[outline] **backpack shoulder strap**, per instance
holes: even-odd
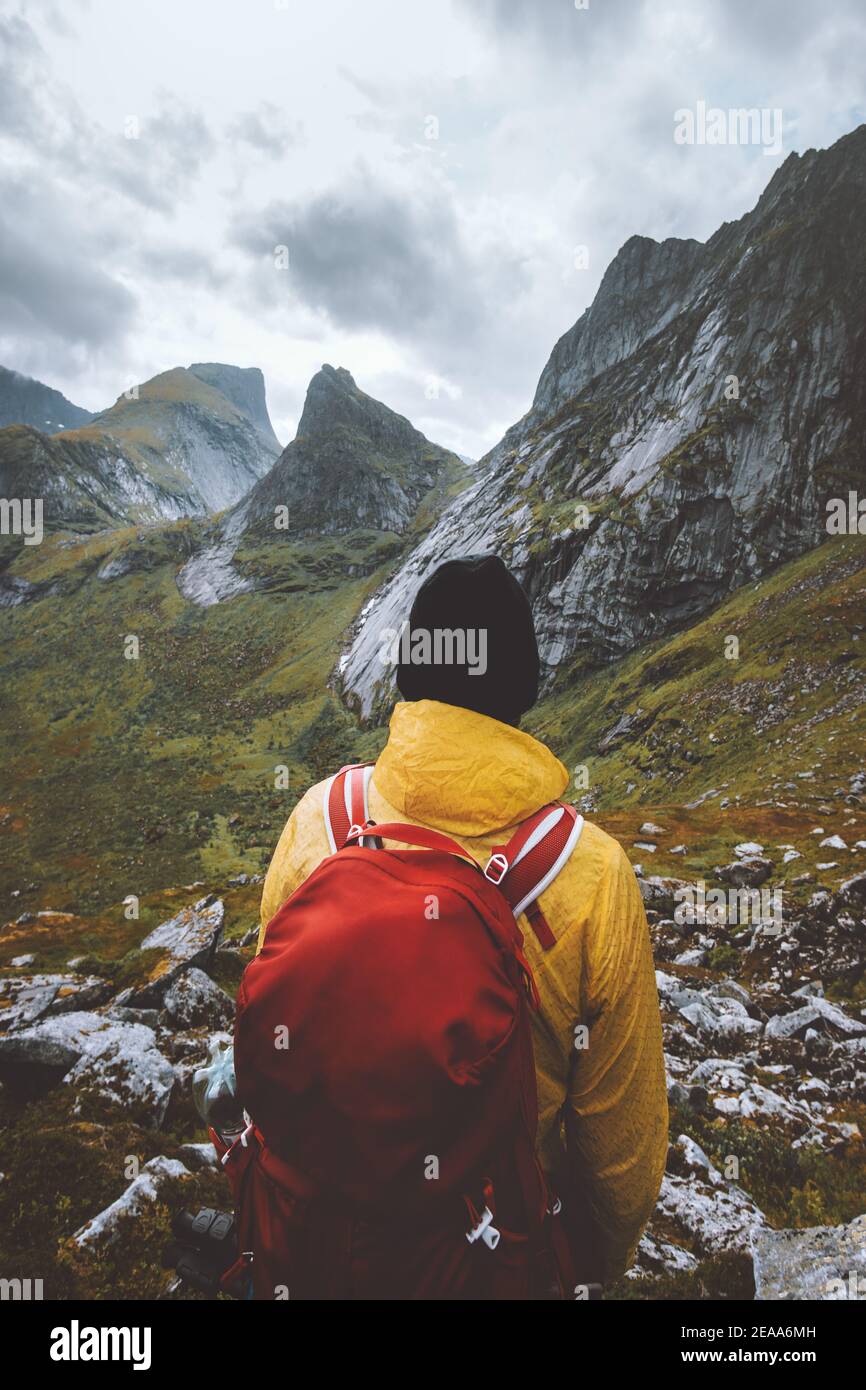
[[[555,802],[543,807],[523,822],[505,846],[495,846],[484,872],[486,877],[499,886],[509,903],[516,919],[524,910],[543,950],[549,950],[557,941],[536,900],[553,881],[566,863],[581,834],[584,820],[574,807],[565,803]]]
[[[369,819],[368,792],[374,764],[345,765],[328,780],[325,787],[323,801],[323,815],[330,851],[334,853],[343,846],[352,826],[365,826]],[[371,847],[375,842],[369,836]]]

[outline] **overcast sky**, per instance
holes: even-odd
[[[527,408],[552,345],[590,302],[607,263],[630,235],[705,237],[750,208],[786,154],[829,144],[866,118],[866,4],[858,0],[615,0],[460,0],[4,0],[0,0],[0,362],[41,379],[90,409],[102,409],[132,384],[175,365],[214,360],[263,368],[274,426],[284,443],[293,437],[308,381],[323,361],[349,368],[362,388],[404,413],[432,439],[476,458]],[[761,145],[699,146],[674,142],[674,112],[703,100],[711,106],[782,109],[783,155],[766,155]]]

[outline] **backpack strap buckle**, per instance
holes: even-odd
[[[495,1250],[501,1238],[501,1232],[492,1225],[493,1219],[493,1214],[489,1207],[485,1206],[481,1215],[475,1226],[466,1234],[466,1239],[472,1245],[480,1238],[489,1249]]]
[[[486,878],[495,885],[499,886],[510,868],[509,862],[504,853],[494,851],[483,871]]]
[[[550,950],[556,943],[556,938],[545,919],[537,900],[553,881],[568,859],[581,834],[584,820],[570,804],[555,801],[541,808],[521,824],[506,845],[496,847],[484,871],[486,877],[500,888],[512,909],[515,920],[525,911],[542,950]]]

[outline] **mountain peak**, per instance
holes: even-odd
[[[388,449],[427,442],[408,420],[360,389],[348,369],[324,364],[310,381],[297,433],[297,441],[320,438],[342,428],[364,436],[376,446]]]
[[[274,433],[267,407],[264,375],[258,367],[243,368],[223,363],[192,363],[188,370],[196,378],[219,391],[255,426],[277,454],[281,447]]]
[[[335,368],[326,362],[322,366],[317,376],[322,375],[328,381],[334,384],[340,384],[351,388],[356,389],[356,384],[354,379],[350,372],[346,368],[342,367]]]
[[[271,470],[235,508],[233,523],[246,529],[262,526],[265,534],[273,535],[274,507],[280,503],[290,508],[292,531],[296,534],[338,534],[361,528],[402,533],[411,527],[422,498],[432,490],[463,475],[464,469],[455,455],[432,443],[406,419],[360,389],[347,369],[326,364],[310,380],[296,439],[289,444]]]

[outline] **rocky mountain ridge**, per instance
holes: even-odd
[[[73,404],[59,391],[16,371],[0,366],[0,429],[12,424],[29,426],[47,434],[53,434],[68,428],[73,429],[86,424],[92,419],[92,412]]]
[[[154,377],[78,427],[50,436],[29,426],[13,425],[0,430],[0,494],[8,498],[42,498],[46,530],[88,531],[140,522],[172,521],[185,516],[206,515],[232,504],[269,469],[280,449],[267,415],[263,377],[257,368],[244,369],[218,364],[197,364],[192,369],[177,368]]]
[[[723,226],[706,242],[631,238],[609,266],[593,303],[558,343],[540,379],[532,409],[481,462],[482,478],[439,521],[369,607],[353,634],[341,663],[340,684],[348,702],[367,720],[386,708],[393,691],[377,660],[380,629],[399,626],[419,581],[441,560],[465,551],[496,550],[520,577],[532,599],[548,685],[575,661],[592,666],[686,625],[738,586],[817,544],[826,534],[826,500],[862,483],[866,414],[866,252],[860,231],[866,212],[866,130],[864,125],[825,150],[788,156],[750,214]]]

